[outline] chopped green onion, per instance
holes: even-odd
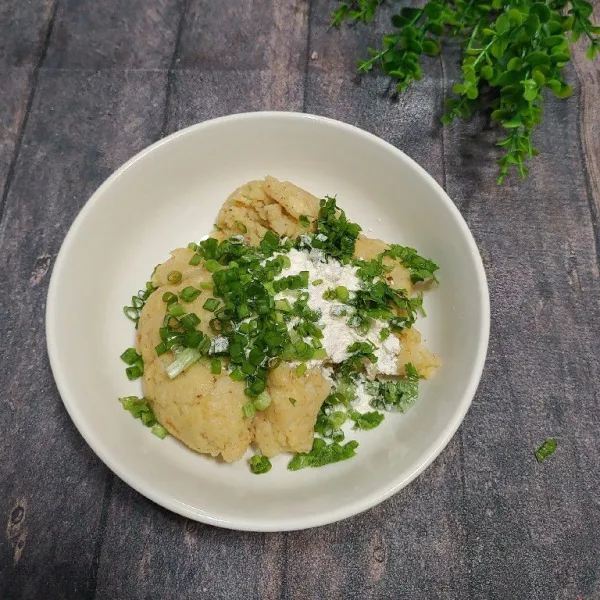
[[[179,293],[179,297],[184,301],[189,303],[195,300],[202,292],[196,288],[192,286],[187,286]]]
[[[288,465],[288,470],[298,470],[307,467],[318,467],[348,459],[355,456],[355,450],[358,446],[358,442],[353,440],[348,442],[342,446],[336,442],[334,442],[328,445],[323,439],[315,438],[313,442],[313,446],[310,452],[306,453],[299,453],[294,456]]]
[[[175,317],[179,317],[185,314],[185,312],[182,306],[178,303],[172,303],[167,306],[167,311],[170,315]]]
[[[230,378],[235,381],[242,381],[246,378],[241,370],[242,369],[237,368],[230,373]]]
[[[121,354],[120,358],[128,365],[133,365],[139,361],[142,358],[134,348],[129,348]]]
[[[323,360],[327,358],[327,353],[325,349],[323,348],[316,348],[314,352],[312,358],[314,360]]]
[[[255,398],[253,402],[256,410],[265,410],[271,403],[271,398],[268,392],[264,391]]]
[[[177,354],[173,361],[166,369],[167,374],[170,379],[174,378],[198,361],[200,359],[201,355],[200,351],[195,348],[186,348]]]
[[[167,280],[170,284],[174,284],[175,285],[180,283],[182,279],[182,273],[179,271],[174,271],[176,270],[169,272],[167,276]]]
[[[165,303],[170,304],[177,301],[177,295],[171,292],[165,292],[162,297],[162,299]]]
[[[248,230],[246,225],[240,221],[236,219],[235,223],[236,227],[239,232],[243,234],[247,233]]]
[[[203,307],[204,309],[211,312],[214,312],[218,306],[220,302],[220,301],[214,298],[209,298],[204,302]]]
[[[323,279],[317,279],[312,282],[313,287],[314,286],[317,286],[322,284],[323,283]]]
[[[338,299],[343,302],[347,301],[349,298],[349,293],[348,289],[344,286],[337,286],[335,291]]]
[[[270,247],[274,249],[278,248],[280,241],[279,236],[271,230],[267,230],[265,234],[263,239],[266,244]]]
[[[166,342],[162,342],[156,346],[155,349],[157,356],[161,356],[163,354],[167,351],[167,347],[165,343]]]
[[[214,288],[214,283],[212,282],[202,282],[199,284],[201,289],[206,290],[213,290]]]
[[[141,361],[135,365],[127,368],[126,371],[127,378],[131,381],[137,379],[143,375],[144,369]]]
[[[159,423],[157,423],[152,427],[151,431],[155,436],[162,440],[163,439],[168,435],[168,431]]]
[[[215,260],[214,259],[210,259],[206,261],[205,266],[208,271],[212,273],[214,273],[220,269],[221,269],[221,265]]]
[[[210,364],[211,366],[211,373],[217,375],[221,373],[222,364],[220,359],[212,359]]]
[[[256,411],[255,405],[252,401],[248,401],[242,408],[243,413],[245,417],[250,418],[251,418],[255,415]]]
[[[196,330],[187,331],[185,335],[185,346],[192,348],[198,348],[204,339],[205,337],[203,333]]]
[[[310,222],[309,218],[305,215],[300,215],[299,220],[299,222],[303,228],[308,228],[310,224]]]
[[[383,341],[387,339],[390,336],[391,332],[389,328],[383,328],[380,332],[380,340]]]
[[[275,300],[275,309],[287,313],[292,312],[292,308],[288,300],[286,299],[281,299],[279,300]]]
[[[244,319],[250,315],[251,313],[250,308],[245,304],[241,304],[236,308],[236,312],[239,319]]]
[[[200,322],[200,318],[194,313],[189,313],[185,315],[180,319],[181,325],[188,331],[193,331]]]
[[[295,371],[298,376],[302,376],[306,372],[308,367],[307,367],[306,363],[302,363],[297,366]]]
[[[195,252],[198,250],[198,246],[196,243],[192,242],[190,242],[187,246],[187,248]]]
[[[251,471],[255,474],[262,474],[266,473],[270,470],[272,466],[270,461],[267,457],[259,455],[253,455],[250,460],[250,465]]]
[[[301,284],[300,287],[305,288],[308,286],[309,280],[309,271],[300,271],[298,275],[300,279]]]
[[[195,253],[192,257],[189,262],[189,265],[195,266],[199,265],[203,258],[201,254]]]
[[[539,463],[543,462],[546,458],[550,457],[556,451],[557,447],[557,442],[555,438],[550,438],[543,443],[535,452],[536,459]]]

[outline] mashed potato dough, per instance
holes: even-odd
[[[252,443],[267,458],[285,452],[308,452],[312,446],[316,419],[324,400],[332,392],[332,381],[324,376],[320,365],[307,368],[304,372],[295,365],[284,362],[269,372],[266,391],[271,400],[268,408],[247,415],[243,409],[250,399],[244,394],[245,382],[232,379],[226,367],[219,373],[212,372],[209,358],[202,358],[173,379],[168,377],[166,369],[174,359],[171,350],[158,355],[156,348],[161,344],[160,329],[165,326],[165,293],[178,294],[188,286],[206,290],[212,283],[212,275],[203,264],[189,265],[196,252],[192,249],[180,248],[173,251],[169,259],[157,267],[152,277],[156,291],[150,295],[140,315],[137,335],[138,349],[144,361],[143,385],[145,394],[158,420],[170,433],[192,449],[231,462],[242,458]],[[314,230],[319,211],[319,201],[315,196],[291,183],[267,177],[263,180],[252,181],[236,189],[227,199],[219,212],[212,237],[220,241],[241,235],[245,243],[257,246],[270,229],[282,237],[294,238]],[[397,359],[398,375],[404,375],[406,363],[411,363],[423,378],[431,377],[441,362],[422,344],[419,332],[412,327],[396,334],[402,348]],[[204,307],[210,293],[203,293],[185,305],[185,313],[195,313],[200,319],[197,329],[213,339],[216,335],[209,325],[215,314]],[[385,280],[393,288],[414,292],[409,270],[389,257],[383,257],[383,265],[389,267]],[[389,247],[385,242],[360,235],[356,241],[354,257],[366,260],[374,259]],[[177,273],[178,282],[173,285],[171,273]]]

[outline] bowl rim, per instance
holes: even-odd
[[[398,492],[422,473],[439,455],[459,428],[472,402],[482,375],[487,354],[490,330],[490,299],[486,275],[481,256],[473,236],[461,213],[445,191],[427,171],[405,153],[381,138],[354,125],[319,115],[289,111],[259,111],[233,114],[203,121],[177,131],[153,143],[136,154],[110,175],[96,190],[83,206],[69,228],[54,263],[48,289],[45,316],[46,345],[51,368],[62,402],[80,434],[95,453],[110,470],[135,490],[162,507],[188,518],[208,524],[234,530],[265,532],[292,531],[321,526],[345,519],[370,509]],[[243,517],[223,519],[214,514],[209,514],[182,502],[138,478],[135,473],[121,467],[118,458],[111,455],[110,444],[106,444],[94,434],[70,393],[67,379],[59,364],[57,341],[59,334],[54,316],[58,302],[59,282],[72,244],[80,227],[93,207],[116,180],[135,164],[157,149],[187,135],[226,123],[257,120],[291,120],[299,121],[316,121],[330,127],[340,129],[363,138],[366,142],[373,143],[392,153],[427,182],[453,215],[466,241],[475,266],[477,287],[481,306],[482,323],[477,344],[477,353],[465,392],[452,419],[448,421],[434,443],[430,445],[429,450],[409,474],[391,478],[388,484],[359,499],[331,509],[327,512],[296,519],[287,517],[272,521],[249,520]]]

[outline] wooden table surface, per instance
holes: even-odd
[[[511,177],[501,188],[495,184],[495,133],[482,118],[441,129],[442,103],[458,73],[455,52],[429,62],[424,80],[395,101],[386,98],[384,77],[356,78],[354,61],[388,26],[383,17],[371,28],[327,29],[333,0],[6,0],[0,3],[0,263],[1,309],[0,514],[0,598],[67,599],[183,598],[348,599],[600,599],[600,274],[600,60],[589,64],[578,47],[569,75],[576,92],[568,101],[549,101],[536,140],[541,153],[525,183]],[[192,522],[159,508],[121,482],[93,453],[71,423],[57,392],[45,351],[44,310],[49,276],[61,242],[75,216],[98,185],[119,165],[150,143],[182,127],[220,115],[262,109],[305,111],[348,121],[382,137],[411,155],[443,185],[469,224],[482,253],[490,284],[492,315],[490,349],[482,383],[466,420],[444,452],[424,474],[393,498],[360,516],[314,530],[281,534],[238,533]],[[551,435],[560,443],[555,456],[540,466],[531,451]]]

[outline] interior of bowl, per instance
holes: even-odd
[[[69,232],[55,266],[48,297],[47,336],[52,368],[64,402],[81,433],[103,461],[130,485],[167,508],[199,520],[226,527],[266,531],[304,528],[335,521],[370,507],[405,485],[434,459],[458,427],[470,403],[483,368],[489,328],[488,294],[482,263],[471,236],[457,210],[438,185],[405,155],[373,136],[352,127],[321,118],[289,113],[255,113],[210,121],[175,134],[141,153],[116,173],[92,197]],[[318,195],[337,195],[339,205],[373,237],[416,247],[423,255],[432,257],[440,266],[440,286],[425,296],[426,319],[417,323],[428,345],[444,362],[432,381],[422,384],[420,399],[405,415],[389,415],[376,432],[359,433],[356,458],[320,469],[285,470],[289,457],[277,457],[269,474],[254,476],[244,461],[228,465],[190,451],[172,437],[161,441],[123,410],[117,397],[141,394],[141,383],[127,381],[119,354],[134,342],[134,329],[121,310],[149,277],[154,266],[167,258],[170,250],[198,240],[210,231],[220,204],[238,185],[268,175],[292,181]]]

